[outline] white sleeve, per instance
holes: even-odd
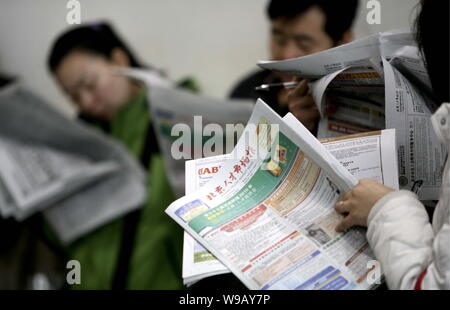
[[[435,236],[433,243],[432,262],[427,269],[427,273],[423,279],[421,287],[423,289],[437,289],[450,290],[450,224],[444,224],[444,225]]]
[[[432,263],[433,255],[433,231],[426,211],[424,207],[413,193],[408,191],[397,191],[387,195],[378,201],[369,213],[367,237],[370,245],[377,259],[380,263],[386,279],[389,289],[414,289],[417,280],[422,273]],[[426,273],[429,276],[433,273]]]

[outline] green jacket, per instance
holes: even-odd
[[[183,230],[163,211],[176,199],[167,179],[162,159],[159,153],[153,153],[150,158],[148,173],[148,184],[150,193],[142,210],[136,234],[129,265],[126,288],[131,289],[183,289],[181,270],[182,266],[182,250]],[[124,224],[124,219],[120,218],[100,228],[70,245],[68,250],[70,259],[79,260],[81,267],[81,285],[71,285],[70,289],[111,289],[121,247]],[[151,124],[147,103],[147,91],[143,91],[130,102],[125,104],[110,123],[110,132],[111,136],[122,142],[135,157],[140,160],[145,145],[148,129]]]

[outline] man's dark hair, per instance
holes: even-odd
[[[446,102],[450,102],[449,87],[449,79],[450,71],[449,60],[450,56],[449,51],[449,0],[422,0],[420,11],[415,23],[416,39],[420,49],[424,58],[433,89],[434,94],[439,103]]]
[[[317,7],[324,13],[326,18],[325,31],[332,39],[336,43],[341,40],[345,32],[350,29],[355,18],[358,5],[358,0],[299,0],[294,1],[278,0],[271,0],[268,5],[267,10],[267,15],[271,21],[280,18],[292,19],[304,13],[313,7]]]
[[[48,66],[51,71],[54,72],[66,56],[73,51],[81,51],[104,57],[110,60],[112,51],[116,48],[121,48],[127,55],[129,59],[131,67],[142,67],[128,46],[120,38],[109,24],[105,22],[101,22],[81,26],[71,29],[59,36],[52,46],[48,59]]]

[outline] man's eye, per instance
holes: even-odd
[[[274,36],[274,40],[276,44],[281,45],[286,45],[287,43],[287,38],[286,38],[282,36]]]
[[[313,49],[313,46],[309,45],[311,44],[306,44],[303,42],[297,42],[297,47],[301,50],[308,53],[309,51],[310,53]]]
[[[96,83],[94,82],[90,82],[88,85],[88,89],[92,91],[93,89],[94,91],[96,87]]]
[[[79,101],[79,94],[77,93],[72,93],[70,94],[69,95],[69,96],[74,103],[75,101],[75,103]]]
[[[88,91],[92,91],[95,90],[97,85],[96,80],[88,80],[90,81],[86,81],[84,84],[85,89],[90,90]]]

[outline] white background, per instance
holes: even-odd
[[[269,25],[265,15],[266,0],[80,0],[82,23],[105,18],[113,22],[114,26],[143,62],[164,69],[172,79],[176,80],[189,75],[195,77],[199,82],[203,93],[220,98],[226,97],[232,87],[242,76],[255,69],[256,60],[268,58],[268,46],[267,42]],[[66,22],[66,16],[68,12],[66,0],[0,0],[0,72],[11,74],[20,77],[23,83],[42,96],[55,106],[69,113],[73,112],[68,101],[59,91],[47,70],[46,65],[47,54],[51,44],[58,34],[70,26]],[[353,30],[356,38],[380,31],[411,26],[415,16],[414,9],[419,0],[381,0],[381,25],[367,25],[366,16],[369,11],[366,7],[367,0],[360,0],[359,14]]]

